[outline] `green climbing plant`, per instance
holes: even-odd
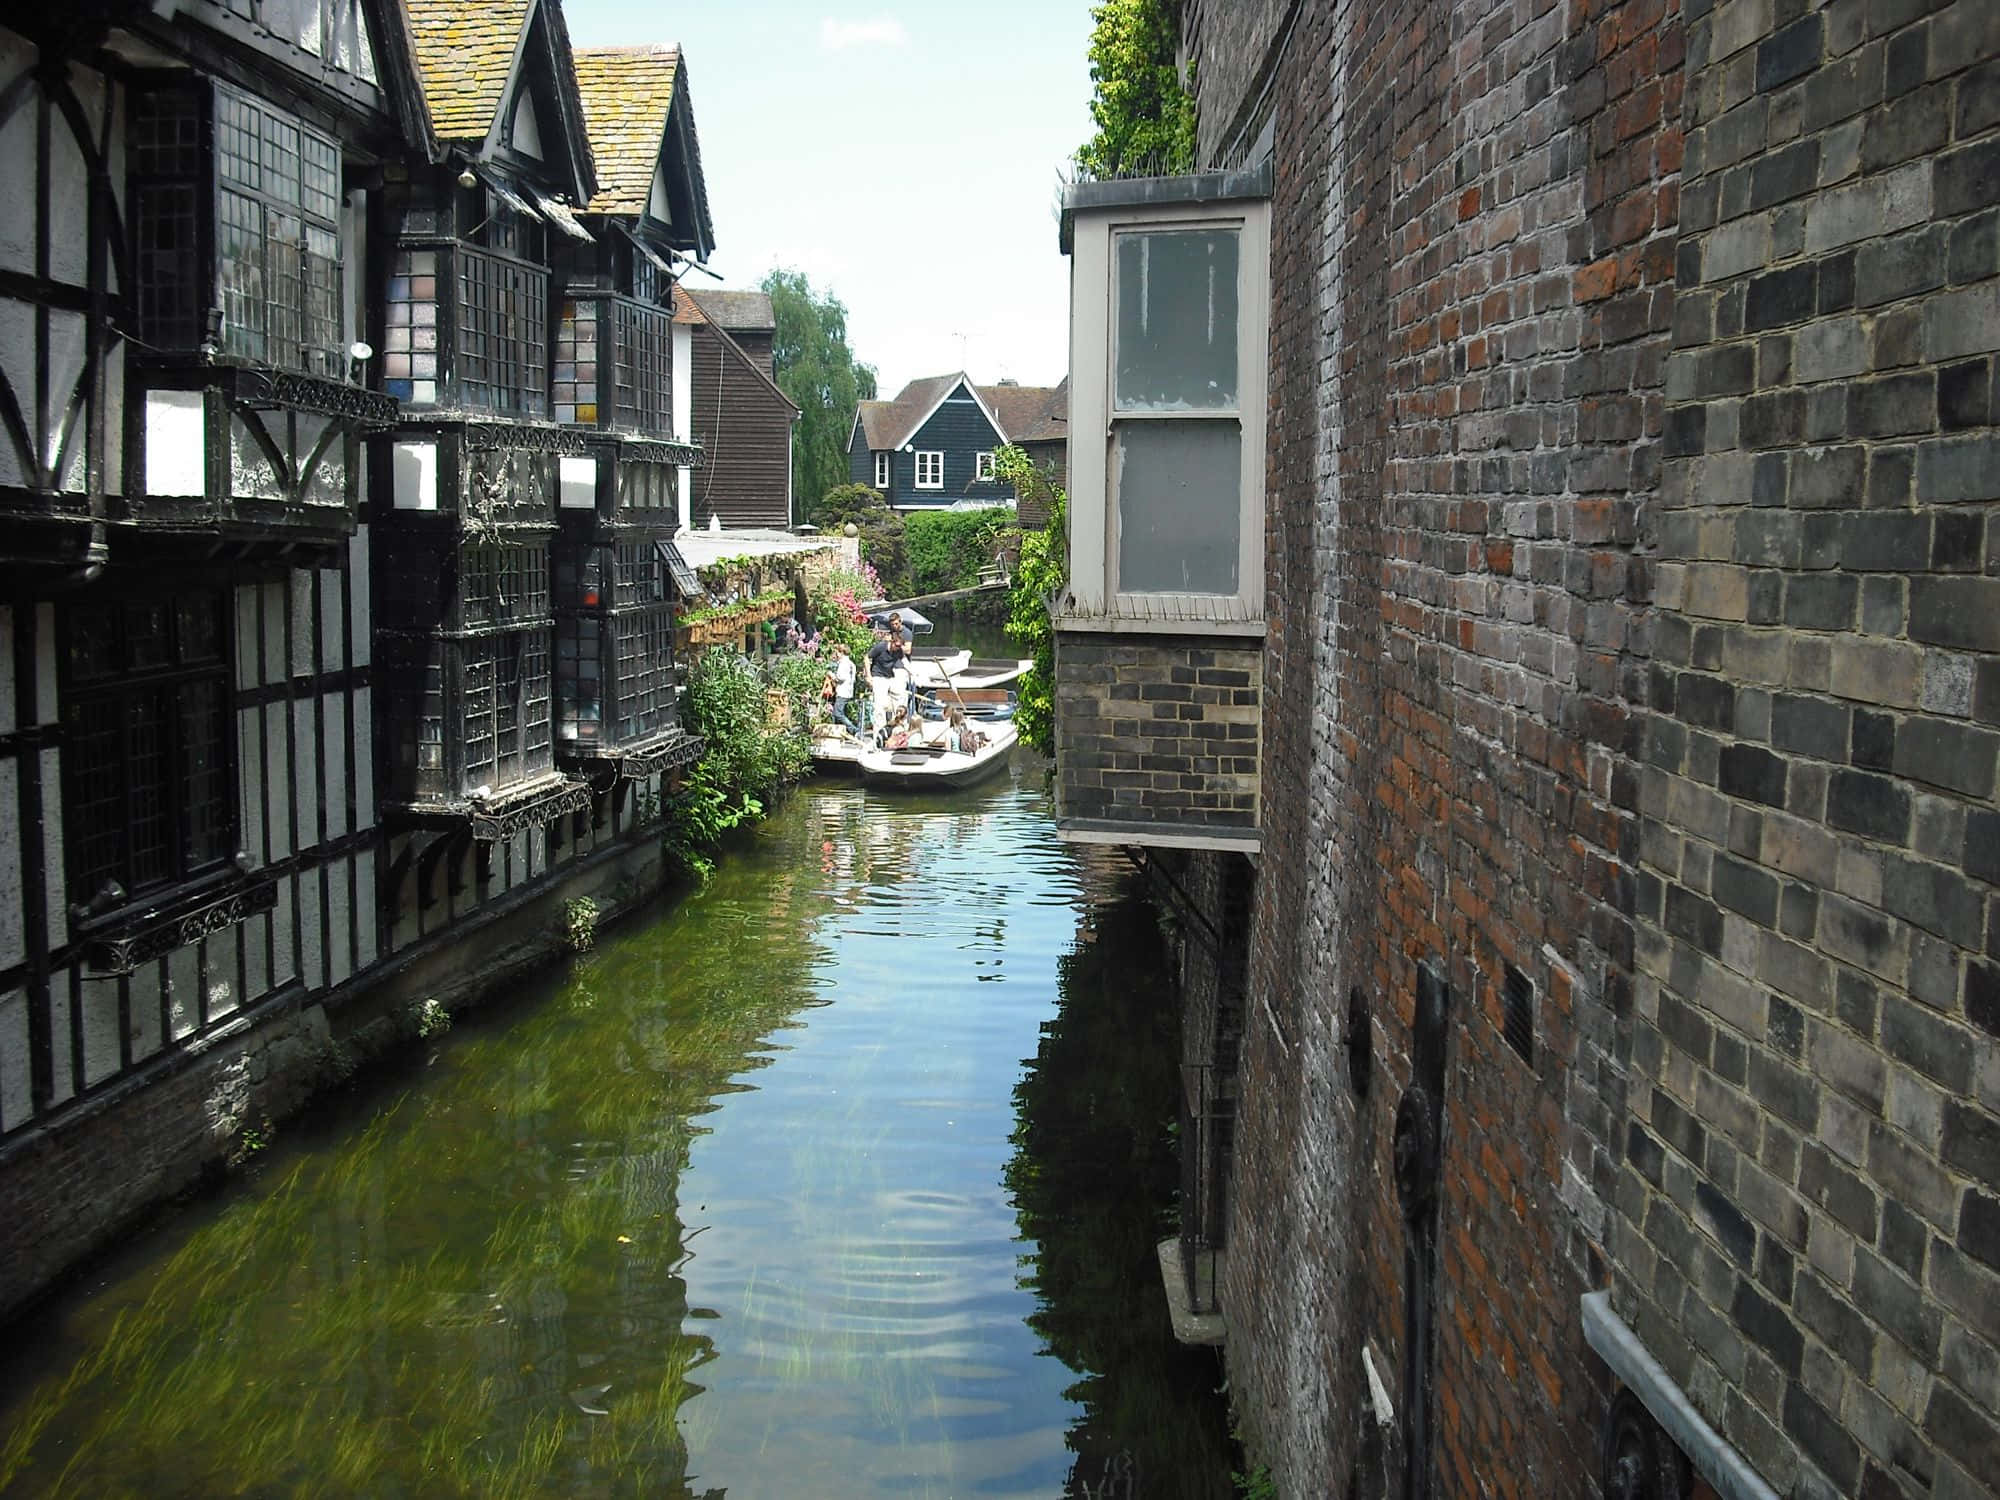
[[[1042,529],[1024,531],[1009,597],[1005,628],[1009,637],[1033,660],[1034,668],[1017,683],[1018,702],[1014,722],[1023,742],[1045,753],[1053,753],[1054,634],[1052,608],[1068,582],[1068,555],[1066,531],[1067,497],[1063,487],[1054,484],[1019,446],[1008,445],[996,451],[994,466],[996,476],[1011,484],[1019,497],[1044,489],[1049,496],[1049,519]]]

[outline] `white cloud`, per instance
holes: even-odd
[[[827,50],[840,50],[860,46],[901,46],[907,44],[908,36],[901,21],[888,17],[866,20],[836,20],[829,17],[822,20],[820,37],[822,47]]]

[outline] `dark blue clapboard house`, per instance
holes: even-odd
[[[892,507],[900,509],[938,508],[966,502],[999,505],[1013,501],[1012,488],[992,475],[994,450],[1017,438],[1014,430],[1042,412],[1053,392],[1047,388],[1012,385],[978,386],[963,371],[911,381],[893,400],[860,402],[849,438],[850,480],[880,490]]]

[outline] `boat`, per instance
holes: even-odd
[[[969,718],[979,720],[1012,719],[1018,707],[1018,694],[1007,688],[959,688],[955,685],[936,692],[917,694],[915,700],[926,719],[942,719],[950,706],[962,706]]]
[[[847,735],[828,722],[814,725],[810,746],[810,755],[816,770],[822,774],[849,775],[858,773],[861,754],[872,744],[867,738]]]
[[[950,789],[972,785],[1006,766],[1018,737],[1012,723],[996,722],[981,728],[982,745],[971,753],[946,750],[941,746],[923,746],[904,749],[864,749],[857,758],[864,783],[875,788],[917,791]]]
[[[919,647],[909,652],[908,675],[913,686],[920,690],[936,689],[957,681],[972,663],[971,652],[963,648]]]
[[[1014,683],[1034,666],[1031,659],[971,658],[963,669],[953,669],[952,684],[963,691],[1001,689]]]

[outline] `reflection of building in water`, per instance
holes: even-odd
[[[1068,1394],[1084,1406],[1066,1441],[1076,1455],[1064,1494],[1205,1499],[1229,1491],[1232,1454],[1223,1403],[1214,1396],[1223,1372],[1212,1351],[1175,1344],[1160,1293],[1155,1245],[1179,1183],[1174,1142],[1177,1088],[1175,1017],[1158,999],[1174,983],[1154,906],[1132,894],[1129,866],[1120,880],[1097,886],[1101,900],[1080,916],[1074,946],[1059,962],[1058,1008],[1015,1090],[1015,1151],[1003,1173],[1024,1240],[1034,1246],[1023,1281],[1037,1294],[1038,1310],[1029,1320],[1050,1351],[1080,1376]]]

